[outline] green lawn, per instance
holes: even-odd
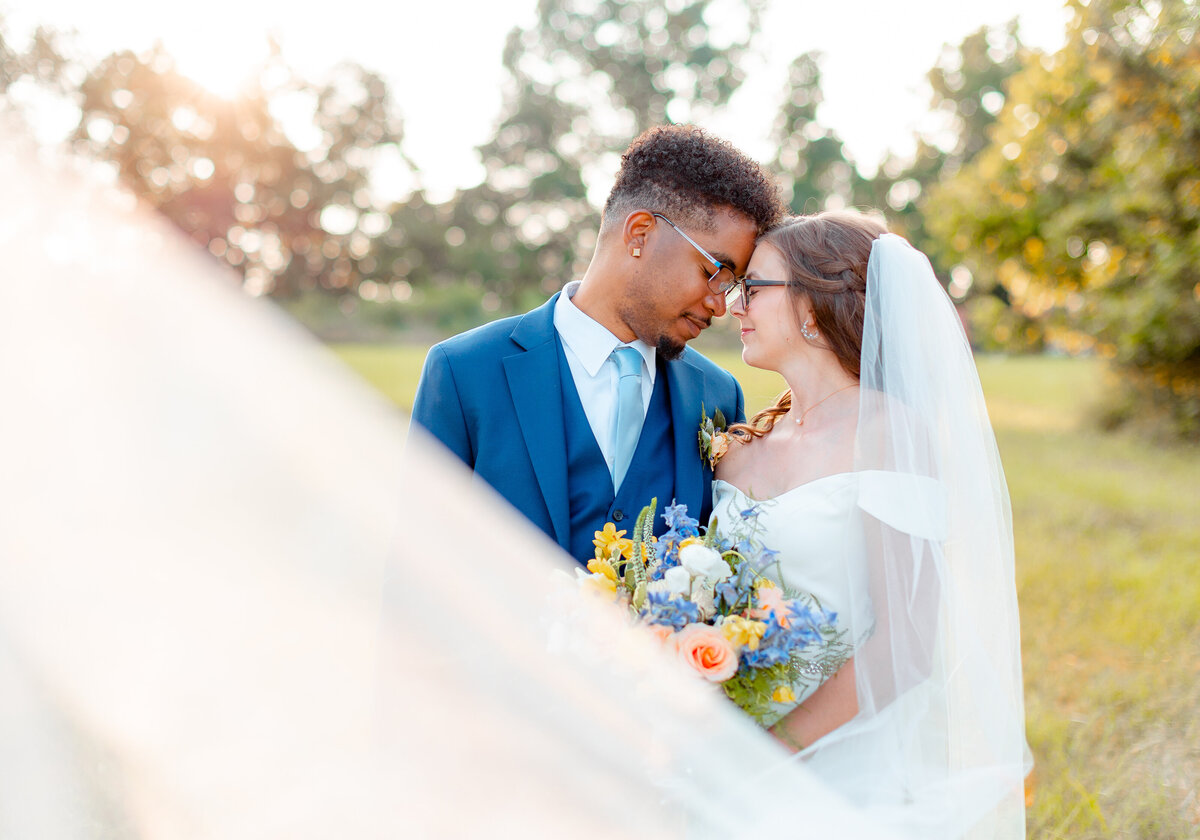
[[[1149,443],[1128,435],[1099,433],[1088,423],[1093,404],[1106,385],[1101,364],[1084,359],[990,357],[978,362],[1012,497],[1023,636],[1028,734],[1037,765],[1030,792],[1029,833],[1030,838],[1200,838],[1200,448]],[[423,347],[342,345],[335,352],[402,408],[409,409],[425,351]],[[736,374],[745,388],[750,413],[769,403],[783,386],[777,375],[747,368],[735,353],[710,350],[709,355]]]

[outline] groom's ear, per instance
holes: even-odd
[[[645,252],[647,234],[654,228],[657,221],[651,211],[638,209],[633,211],[626,216],[622,229],[622,245],[626,254],[637,256]]]

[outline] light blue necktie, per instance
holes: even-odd
[[[616,429],[613,465],[614,489],[619,489],[632,460],[639,439],[644,417],[641,378],[642,355],[634,348],[626,346],[615,349],[612,355],[616,362],[619,375],[616,406]]]

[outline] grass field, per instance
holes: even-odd
[[[978,364],[1012,497],[1023,637],[1028,736],[1037,766],[1029,790],[1029,837],[1034,838],[1200,838],[1200,447],[1154,445],[1131,436],[1097,432],[1089,422],[1093,404],[1106,386],[1104,369],[1095,360],[1050,358],[981,358]],[[345,345],[334,348],[341,357],[402,408],[409,409],[425,351],[423,347]],[[708,354],[736,374],[745,389],[750,412],[770,402],[783,385],[776,375],[746,368],[735,353],[712,351]]]

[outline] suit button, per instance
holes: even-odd
[[[624,516],[623,512],[620,509],[613,511],[612,518],[614,522],[619,522],[623,520]]]

